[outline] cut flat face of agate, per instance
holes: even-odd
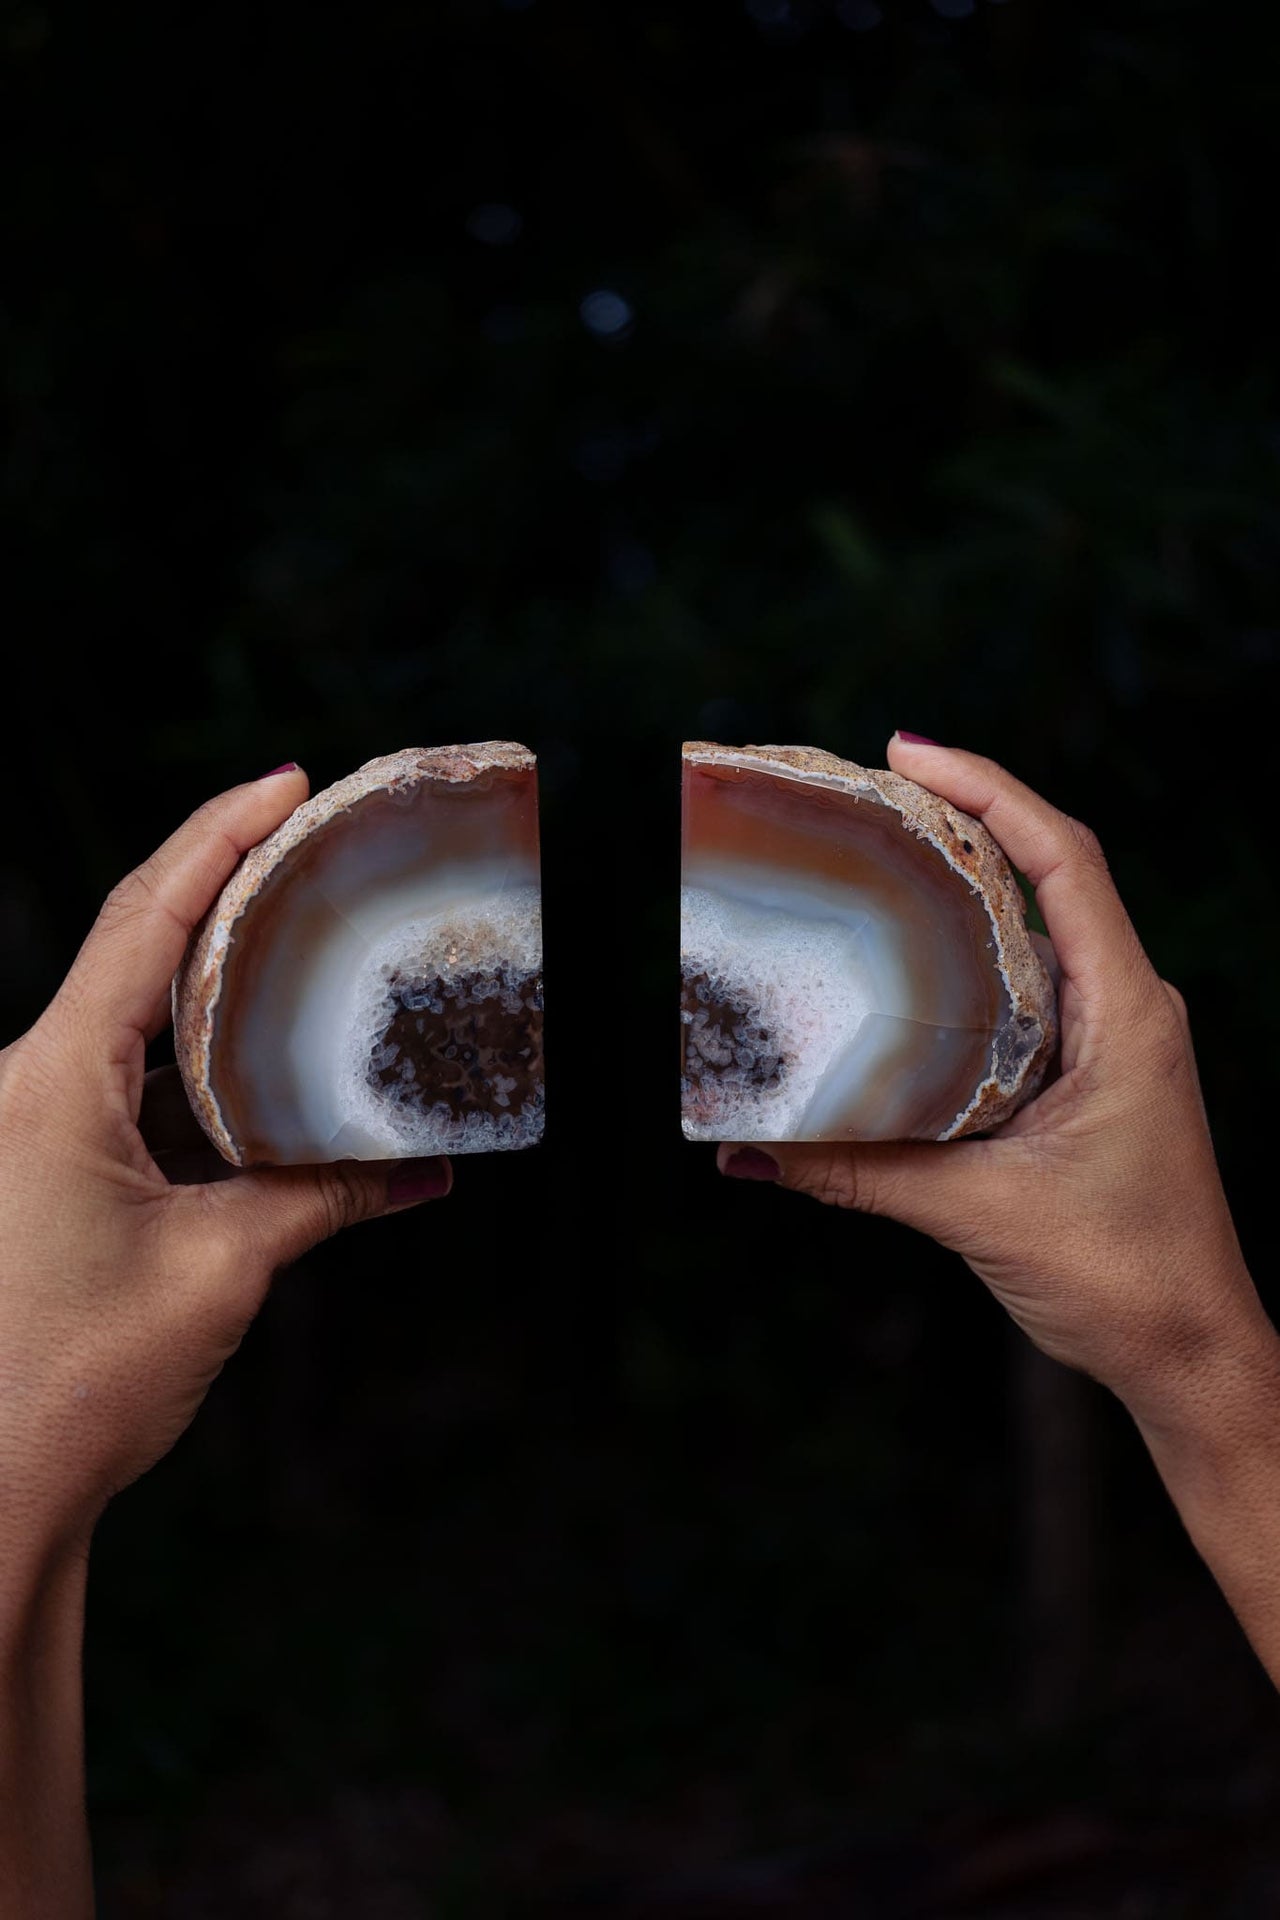
[[[543,1129],[542,956],[535,759],[519,744],[492,743],[407,751],[376,759],[300,806],[279,829],[246,855],[194,937],[173,989],[177,1055],[192,1108],[224,1157],[238,1165],[291,1164],[522,1148],[539,1140]]]
[[[998,1125],[1037,1090],[1052,1054],[1057,1031],[1054,989],[1027,935],[1022,896],[1009,864],[984,826],[893,772],[868,770],[815,749],[768,746],[737,749],[696,741],[684,747],[682,866],[682,1122],[687,1138],[720,1141],[953,1139]]]

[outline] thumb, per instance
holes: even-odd
[[[239,1235],[273,1268],[289,1264],[315,1245],[351,1225],[449,1194],[453,1180],[449,1160],[439,1157],[387,1162],[342,1161],[324,1165],[263,1169],[238,1176],[215,1188],[216,1200]]]
[[[986,1166],[984,1141],[945,1143],[769,1143],[768,1148],[724,1143],[717,1150],[717,1168],[728,1177],[770,1181],[830,1205],[893,1218],[953,1247],[964,1238],[979,1200],[980,1177]]]

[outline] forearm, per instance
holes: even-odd
[[[1158,1410],[1134,1412],[1139,1429],[1192,1540],[1222,1590],[1273,1681],[1280,1687],[1280,1340],[1259,1309],[1257,1320],[1245,1330],[1246,1338],[1184,1385],[1175,1402]]]
[[[0,1535],[0,1913],[15,1920],[90,1920],[94,1907],[90,1851],[85,1806],[81,1667],[88,1540],[65,1543],[35,1563],[22,1544],[11,1550],[10,1540]]]

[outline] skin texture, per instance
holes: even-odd
[[[245,850],[278,826],[307,795],[306,774],[290,767],[212,800],[111,894],[56,998],[30,1031],[0,1054],[0,1913],[34,1920],[80,1920],[93,1912],[89,1842],[84,1815],[80,1663],[86,1565],[93,1526],[111,1495],[142,1473],[174,1445],[263,1302],[274,1272],[340,1228],[449,1191],[448,1162],[357,1163],[234,1174],[208,1147],[189,1113],[174,1069],[144,1077],[144,1047],[168,1023],[170,984],[189,936]]]
[[[826,1204],[891,1217],[930,1235],[962,1256],[1038,1348],[1110,1387],[1130,1410],[1190,1533],[1275,1681],[1280,1682],[1280,1344],[1245,1267],[1216,1167],[1182,996],[1156,974],[1118,897],[1096,837],[988,759],[895,734],[888,748],[889,766],[979,818],[1033,885],[1060,971],[1061,1072],[1039,1096],[990,1137],[950,1144],[779,1144],[767,1150],[720,1146],[720,1170],[740,1178],[769,1179]]]
[[[169,985],[189,935],[245,849],[265,836],[306,796],[306,776],[289,768],[210,802],[111,896],[57,997],[31,1031],[0,1055],[0,1913],[28,1920],[82,1920],[94,1911],[83,1790],[80,1659],[86,1565],[92,1529],[107,1500],[173,1446],[263,1301],[273,1272],[340,1227],[449,1191],[448,1165],[353,1163],[235,1175],[206,1148],[170,1075],[144,1077],[144,1044],[167,1023]],[[1096,1375],[1128,1404],[1190,1531],[1274,1677],[1280,1675],[1280,1349],[1245,1269],[1216,1172],[1181,998],[1154,973],[1121,906],[1094,838],[987,760],[894,738],[889,764],[982,819],[1033,884],[1061,966],[1062,1075],[995,1137],[946,1145],[775,1148],[781,1184],[830,1203],[899,1218],[958,1251],[1046,1353]]]

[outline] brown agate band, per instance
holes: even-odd
[[[541,934],[536,774],[534,755],[515,743],[489,743],[386,755],[313,797],[243,860],[194,937],[174,990],[177,1058],[194,1110],[222,1155],[241,1166],[522,1148],[541,1137],[543,1118]]]
[[[940,798],[889,771],[869,770],[812,748],[764,746],[736,749],[695,741],[684,748],[682,879],[682,1118],[688,1138],[721,1140],[956,1138],[998,1125],[1040,1086],[1057,1038],[1054,990],[1027,934],[1023,899],[1009,863],[984,827]]]

